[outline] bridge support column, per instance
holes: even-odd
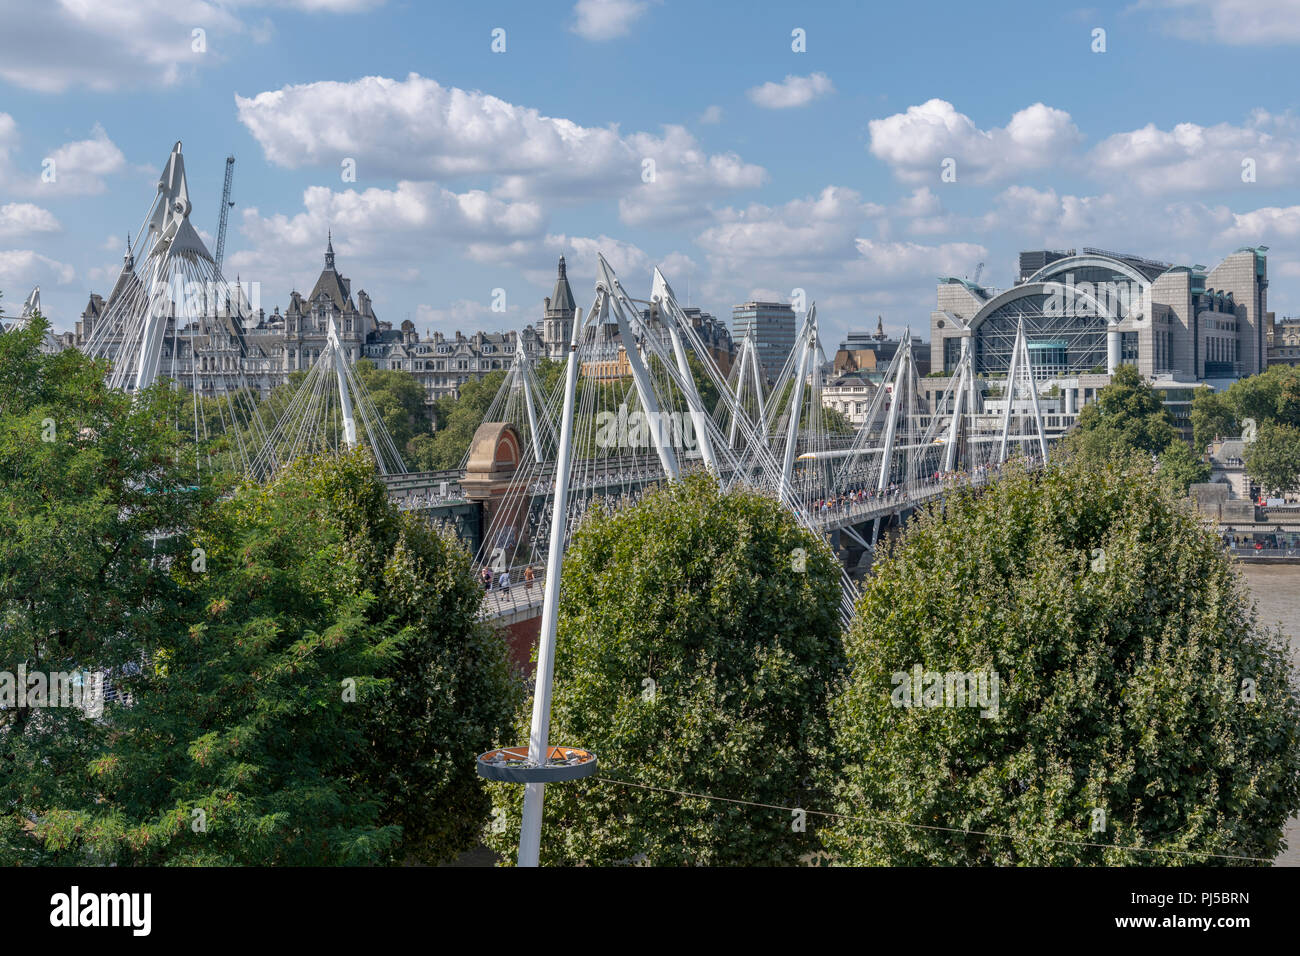
[[[480,558],[483,563],[496,568],[510,565],[514,546],[519,540],[528,515],[526,507],[513,509],[511,514],[502,507],[503,503],[515,497],[518,484],[516,474],[523,457],[523,442],[513,424],[485,422],[479,426],[471,442],[469,459],[461,487],[466,497],[482,506],[482,539]]]

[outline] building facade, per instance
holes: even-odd
[[[1062,251],[1044,250],[1021,253],[1019,278],[1011,288],[999,291],[951,277],[940,280],[931,319],[931,369],[952,373],[965,350],[970,350],[976,375],[987,380],[1006,376],[1018,328],[1024,324],[1033,377],[1047,387],[1055,384],[1063,395],[1064,414],[1073,415],[1103,387],[1120,364],[1132,364],[1158,388],[1177,394],[1202,383],[1219,388],[1238,378],[1260,372],[1267,364],[1267,249],[1241,248],[1214,267],[1176,265],[1092,248]],[[940,375],[925,382],[932,401],[942,394],[949,379]]]
[[[558,263],[557,278],[552,295],[544,299],[542,334],[544,357],[561,362],[567,357],[576,315],[576,304],[567,277],[565,258],[561,256]]]
[[[1282,364],[1294,366],[1300,365],[1300,317],[1283,317],[1277,320],[1271,312],[1269,318],[1269,328],[1267,341],[1268,357],[1267,363],[1269,366]]]
[[[885,372],[901,344],[901,339],[891,337],[883,330],[883,317],[879,316],[875,333],[850,332],[839,345],[831,362],[831,374],[837,377],[856,373]],[[929,350],[925,342],[913,340],[912,345],[918,375],[925,376],[930,372]]]
[[[792,305],[785,303],[751,301],[733,306],[732,319],[732,335],[734,340],[739,341],[749,334],[753,334],[759,360],[769,381],[775,381],[793,350],[797,333],[796,316]]]
[[[544,352],[542,337],[531,324],[521,331],[445,336],[439,332],[421,339],[409,319],[397,329],[376,315],[370,296],[362,288],[353,293],[351,280],[338,271],[331,235],[327,240],[323,268],[310,293],[291,292],[286,310],[253,310],[236,281],[229,295],[209,309],[202,331],[196,321],[177,325],[176,317],[169,317],[164,341],[163,374],[205,394],[218,394],[241,386],[252,388],[264,395],[287,381],[291,373],[309,369],[328,345],[329,322],[333,320],[347,361],[367,359],[380,369],[408,371],[423,385],[428,403],[444,397],[457,398],[462,385],[496,370],[507,370],[521,346],[531,358]],[[63,345],[83,347],[102,321],[112,321],[110,308],[137,285],[134,260],[129,247],[118,279],[108,299],[93,293],[73,332],[64,334]]]
[[[559,260],[554,292],[544,300],[540,323],[514,331],[445,335],[439,331],[421,338],[409,319],[396,328],[376,315],[370,296],[339,272],[329,235],[322,270],[308,295],[292,290],[286,310],[253,310],[237,281],[223,299],[204,308],[208,320],[178,324],[174,316],[168,319],[161,373],[205,394],[215,395],[241,387],[253,388],[263,395],[287,381],[293,372],[308,370],[328,346],[328,328],[333,320],[347,361],[368,360],[379,369],[408,371],[420,382],[430,405],[442,397],[458,398],[461,387],[494,371],[507,371],[521,348],[530,359],[565,360],[577,311],[563,256]],[[112,321],[112,307],[124,297],[139,293],[134,259],[129,247],[118,279],[107,299],[93,292],[73,332],[64,334],[59,345],[83,347],[103,321]],[[725,324],[696,307],[683,309],[704,346],[726,375],[734,355],[734,345]],[[598,330],[610,352],[600,371],[620,378],[630,374],[615,325]],[[667,329],[645,312],[646,329],[667,339]]]

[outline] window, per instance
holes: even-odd
[[[943,345],[943,371],[950,372],[956,369],[960,359],[961,339],[956,337],[945,338]]]

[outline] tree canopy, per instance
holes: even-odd
[[[960,492],[910,526],[901,546],[874,566],[847,637],[852,681],[832,707],[837,745],[847,768],[837,785],[837,820],[823,832],[828,849],[846,864],[1164,865],[1236,862],[1215,855],[1272,859],[1284,846],[1284,824],[1300,805],[1300,709],[1283,636],[1258,626],[1248,595],[1218,540],[1188,508],[1171,500],[1148,470],[1074,460],[1037,474],[1012,469],[981,493]],[[964,703],[951,676],[982,676],[997,702]],[[1158,852],[1131,852],[1110,847],[1139,847]]]
[[[1122,364],[1112,377],[1111,383],[1101,389],[1096,402],[1083,407],[1076,425],[1063,444],[1074,456],[1096,468],[1113,461],[1144,462],[1149,466],[1154,458],[1163,483],[1176,495],[1185,495],[1191,483],[1205,481],[1210,475],[1210,466],[1188,448],[1174,427],[1172,418],[1153,388],[1144,381],[1134,366]]]
[[[407,463],[417,470],[437,471],[458,468],[468,450],[474,434],[487,412],[506,375],[505,371],[491,371],[480,380],[467,382],[459,389],[459,398],[443,397],[436,400],[434,407],[436,432],[416,438],[411,447],[413,461]]]
[[[784,805],[811,798],[814,771],[830,762],[827,699],[845,664],[839,634],[839,571],[829,547],[799,526],[776,500],[750,491],[721,492],[713,480],[696,475],[652,493],[636,506],[616,513],[592,512],[576,531],[564,567],[550,741],[587,747],[597,754],[603,776],[642,785]],[[606,865],[640,860],[652,865],[791,864],[816,847],[787,813],[590,780],[547,787],[542,863]],[[509,860],[517,839],[522,787],[493,784],[496,823],[486,835],[490,846]],[[527,741],[530,709],[520,708],[515,740]]]
[[[1300,483],[1300,428],[1284,423],[1267,422],[1257,427],[1253,440],[1245,445],[1244,462],[1247,473],[1267,492],[1287,492],[1296,490]]]
[[[0,670],[106,674],[123,697],[105,702],[101,713],[37,704],[0,709],[0,863],[259,864],[438,862],[474,845],[490,805],[472,759],[505,735],[520,695],[502,640],[477,622],[481,594],[462,543],[393,508],[365,452],[296,462],[266,485],[217,486],[195,464],[193,439],[184,435],[186,396],[162,383],[133,397],[105,387],[102,367],[73,350],[40,355],[45,322],[39,321],[0,338]]]

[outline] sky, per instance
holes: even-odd
[[[331,229],[339,270],[371,295],[379,318],[446,333],[517,329],[538,319],[563,254],[579,305],[591,303],[597,251],[604,253],[633,297],[648,296],[651,268],[660,266],[680,299],[730,320],[731,306],[751,298],[816,301],[827,351],[849,330],[928,331],[937,276],[974,277],[995,288],[1013,284],[1019,249],[1095,246],[1181,264],[1211,265],[1241,246],[1269,245],[1270,305],[1280,316],[1300,312],[1300,117],[1295,100],[1300,0],[1153,0],[1089,7],[1037,2],[913,3],[620,0],[426,3],[374,0],[0,0],[0,303],[12,314],[35,284],[56,330],[70,330],[92,291],[107,295],[120,269],[127,235],[141,226],[173,142],[183,141],[195,227],[214,246],[225,156],[237,157],[224,272],[259,287],[262,308],[286,307],[291,290],[310,291]]]

